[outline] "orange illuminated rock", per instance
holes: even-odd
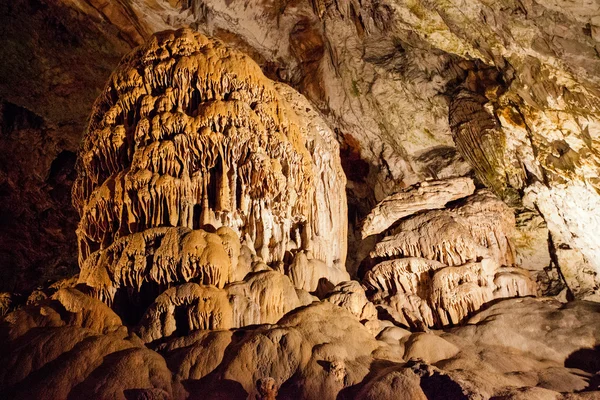
[[[133,303],[140,301],[128,288],[141,293],[151,290],[153,298],[172,284],[192,282],[223,288],[227,283],[242,280],[250,270],[248,263],[238,265],[242,242],[255,259],[281,270],[287,252],[308,251],[324,267],[309,273],[346,277],[344,266],[346,251],[346,200],[343,194],[345,183],[334,135],[299,94],[264,77],[259,67],[246,55],[188,29],[159,33],[124,58],[95,104],[77,163],[78,174],[73,191],[73,201],[81,216],[78,229],[80,274],[79,282],[88,286],[91,294],[111,304],[121,293]],[[298,281],[298,289],[307,285]]]

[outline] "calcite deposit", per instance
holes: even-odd
[[[140,297],[157,295],[171,285],[190,281],[222,288],[228,283],[243,279],[250,266],[239,260],[242,243],[257,259],[283,272],[283,259],[298,252],[308,252],[317,275],[306,283],[292,271],[298,289],[316,290],[312,281],[330,277],[336,283],[348,275],[343,273],[346,250],[345,198],[337,193],[344,188],[345,179],[335,153],[337,145],[323,123],[305,116],[311,110],[294,96],[291,89],[274,85],[247,56],[190,30],[159,34],[125,58],[96,102],[81,149],[73,192],[74,203],[82,216],[78,227],[80,274],[79,282],[86,285],[92,295],[112,304],[121,288],[130,302],[139,303],[129,291],[135,287]],[[296,104],[303,114],[299,116],[290,104]],[[311,267],[303,266],[303,273],[310,274]]]
[[[350,243],[358,251],[349,253],[349,271],[356,272],[373,239],[362,242],[362,222],[377,202],[417,183],[474,175],[477,185],[486,185],[518,212],[536,212],[546,220],[551,235],[532,249],[546,265],[537,265],[536,276],[568,290],[570,296],[593,299],[598,287],[597,247],[593,233],[597,228],[597,210],[599,101],[598,10],[595,2],[541,1],[427,1],[297,2],[281,5],[269,2],[194,0],[180,2],[165,0],[107,1],[65,0],[34,2],[15,0],[2,6],[0,25],[6,27],[0,40],[2,117],[2,147],[5,157],[1,168],[3,230],[0,259],[5,266],[0,291],[31,290],[49,280],[71,276],[75,269],[73,225],[77,215],[70,210],[68,188],[72,183],[75,154],[91,105],[122,56],[156,32],[188,26],[229,43],[249,55],[271,79],[287,83],[308,98],[341,145],[342,164],[349,179]],[[343,192],[343,185],[333,184],[330,189]],[[319,250],[318,260],[331,252]],[[566,250],[557,258],[554,249]],[[296,114],[306,108],[297,103]]]
[[[493,299],[520,296],[537,296],[538,289],[528,271],[516,265],[513,240],[515,233],[515,218],[510,208],[491,193],[486,191],[481,191],[444,210],[427,211],[400,220],[387,236],[377,243],[371,254],[372,259],[379,262],[364,275],[364,282],[374,302],[397,322],[406,326],[421,327],[443,326],[458,323]]]
[[[416,187],[411,187],[406,190],[394,194],[387,197],[375,207],[367,217],[363,223],[362,232],[363,237],[381,233],[402,218],[409,216],[423,210],[444,208],[445,205],[451,201],[460,199],[472,194],[475,189],[473,182],[470,178],[463,177],[438,181],[426,181]]]
[[[6,153],[0,164],[0,399],[33,399],[595,399],[600,397],[600,328],[598,247],[600,87],[598,6],[589,2],[371,1],[322,2],[172,1],[16,0],[0,7],[0,148]]]
[[[120,318],[104,304],[73,289],[62,289],[51,299],[12,313],[3,322],[2,364],[0,371],[2,395],[6,398],[24,399],[35,398],[173,398],[244,399],[264,393],[266,388],[284,399],[316,399],[337,397],[390,399],[402,396],[407,399],[480,398],[511,398],[506,393],[541,393],[539,398],[592,399],[597,397],[594,375],[597,371],[597,344],[600,339],[599,309],[595,303],[575,302],[566,305],[550,299],[515,299],[498,303],[471,319],[463,326],[451,330],[412,333],[397,326],[386,326],[374,335],[351,311],[326,301],[295,310],[276,322],[239,331],[221,330],[195,330],[164,338],[162,342],[149,348],[122,324]],[[585,391],[565,396],[561,392]],[[195,291],[182,290],[190,295]]]

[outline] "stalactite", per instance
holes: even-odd
[[[227,294],[225,290],[209,286],[202,286],[192,283],[187,283],[167,290],[160,295],[144,314],[137,330],[142,340],[148,342],[172,335],[178,331],[183,332],[199,329],[228,329],[232,327],[233,317],[232,309],[229,303]],[[181,309],[186,317],[185,321],[178,321],[176,317],[177,309]]]
[[[433,211],[417,215],[401,222],[392,234],[376,245],[375,249],[372,253],[372,257],[390,257],[394,256],[417,257],[438,261],[450,266],[463,264],[471,260],[487,255],[487,250],[473,239],[465,224],[460,224],[460,217],[454,217],[443,211]]]
[[[466,221],[466,225],[478,244],[487,248],[493,253],[493,258],[497,260],[500,265],[510,266],[515,263],[514,247],[511,243],[512,238],[516,233],[516,222],[513,210],[502,201],[487,190],[481,190],[458,205],[453,207],[452,210]]]
[[[96,251],[83,262],[79,281],[90,287],[92,296],[111,302],[117,289],[127,287],[140,288],[144,282],[153,282],[160,285],[168,285],[173,283],[190,281],[222,287],[228,282],[232,272],[232,266],[237,265],[237,252],[234,246],[239,246],[239,242],[232,242],[231,231],[221,229],[217,234],[180,227],[148,228],[142,232],[128,235],[116,241],[105,249]]]

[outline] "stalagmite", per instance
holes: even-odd
[[[236,282],[231,284],[226,288],[232,305],[234,318],[233,327],[241,327],[254,324],[275,323],[288,312],[300,306],[301,304],[295,289],[288,277],[276,271],[263,271],[248,275],[244,282]]]
[[[298,117],[297,123],[306,140],[306,147],[312,158],[312,165],[315,185],[314,196],[310,204],[312,217],[310,227],[310,234],[303,239],[300,231],[296,225],[296,246],[307,246],[312,254],[312,259],[324,261],[328,267],[334,267],[338,268],[338,274],[345,273],[345,257],[347,249],[348,209],[345,193],[346,187],[346,177],[342,168],[339,155],[339,144],[334,133],[320,115],[306,98],[286,85],[277,82],[275,86],[280,95],[285,99]],[[303,245],[302,241],[307,239],[309,243]]]
[[[377,320],[377,312],[374,305],[366,297],[364,288],[356,281],[349,281],[347,282],[343,282],[336,286],[328,296],[327,301],[347,309],[361,321],[372,320]]]
[[[426,297],[429,291],[429,287],[431,280],[431,273],[445,267],[445,265],[436,261],[412,257],[407,257],[382,262],[377,265],[365,275],[363,282],[368,290],[375,293],[381,297],[385,297],[399,293],[414,293]]]
[[[78,283],[86,285],[88,292],[110,304],[123,294],[140,307],[172,285],[191,282],[223,288],[227,283],[243,280],[251,270],[242,251],[242,243],[261,262],[281,271],[288,253],[309,252],[317,267],[311,273],[317,281],[324,277],[338,282],[349,277],[345,271],[347,217],[345,179],[338,156],[339,148],[334,135],[305,99],[287,86],[274,83],[264,77],[259,67],[247,56],[189,29],[159,33],[124,58],[95,103],[77,164],[78,175],[73,188],[73,202],[81,216],[77,232],[81,272]],[[298,288],[314,289],[311,280],[308,285],[300,283]]]

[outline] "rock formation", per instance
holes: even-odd
[[[373,301],[377,304],[398,323],[413,327],[438,327],[458,323],[493,299],[537,294],[537,288],[527,271],[515,265],[515,256],[512,241],[515,234],[515,219],[511,209],[489,192],[481,191],[444,210],[427,211],[401,219],[386,237],[376,245],[370,257],[381,261],[365,274],[364,281]]]
[[[406,190],[396,193],[387,197],[376,206],[366,218],[363,224],[362,231],[363,237],[383,232],[397,221],[403,218],[424,210],[445,208],[443,207],[451,201],[460,199],[472,194],[476,188],[470,178],[462,177],[438,181],[426,181],[416,187],[411,187]]]
[[[408,398],[446,398],[459,395],[463,398],[492,398],[509,392],[541,393],[548,398],[563,398],[559,393],[593,389],[589,383],[598,367],[594,362],[600,337],[597,304],[586,302],[561,303],[547,299],[514,299],[498,303],[469,320],[466,325],[452,330],[412,333],[397,327],[385,327],[375,338],[352,313],[329,302],[320,302],[294,311],[272,325],[264,325],[240,331],[197,330],[180,337],[171,337],[151,349],[144,346],[137,336],[128,333],[117,315],[102,303],[72,289],[62,289],[54,298],[12,313],[3,323],[2,332],[5,338],[1,347],[4,362],[0,368],[0,391],[6,398],[87,398],[91,397],[138,398],[228,398],[233,399],[266,398],[276,392],[279,398],[298,398],[313,399],[338,397],[389,399],[404,395]],[[583,392],[564,399],[593,399],[597,392]]]
[[[235,399],[593,399],[600,393],[600,308],[590,300],[599,300],[599,153],[598,7],[592,3],[532,2],[349,1],[284,3],[228,1],[16,1],[0,6],[0,57],[0,147],[5,153],[0,168],[0,398]],[[81,219],[76,231],[71,199]],[[74,152],[84,131],[78,157]],[[77,252],[80,271],[73,270]]]
[[[246,56],[189,30],[160,34],[125,58],[95,104],[78,163],[78,174],[73,191],[74,203],[81,215],[78,231],[81,272],[79,282],[88,286],[91,294],[109,303],[113,303],[121,288],[128,301],[143,307],[132,288],[141,296],[155,297],[172,284],[192,281],[221,288],[230,282],[243,279],[247,266],[239,265],[240,241],[265,263],[282,271],[286,255],[305,251],[325,265],[316,272],[316,279],[332,277],[338,283],[343,273],[346,250],[345,197],[338,194],[345,184],[332,136],[318,121],[307,116],[311,109],[283,86],[276,86],[263,76],[257,65]],[[300,289],[316,290],[311,284],[295,281]],[[284,96],[304,114],[297,115]]]
[[[546,0],[524,4],[503,0],[490,5],[478,0],[467,6],[458,1],[399,3],[391,1],[339,2],[298,2],[279,7],[267,2],[253,5],[236,0],[224,4],[213,0],[176,2],[163,0],[127,2],[58,1],[39,7],[25,0],[16,0],[2,7],[0,24],[6,27],[0,47],[3,62],[0,96],[4,105],[2,142],[6,163],[1,165],[0,184],[9,192],[1,210],[5,218],[0,256],[12,272],[3,277],[1,290],[30,290],[50,279],[65,278],[74,272],[72,225],[76,216],[70,210],[68,193],[77,145],[93,100],[122,55],[158,31],[189,26],[241,49],[255,60],[271,79],[286,82],[305,95],[324,117],[342,147],[342,164],[349,179],[348,190],[351,215],[350,243],[361,251],[350,255],[349,271],[355,272],[370,244],[362,242],[359,223],[369,214],[373,205],[401,189],[421,182],[464,176],[473,170],[478,184],[484,184],[521,212],[538,212],[547,221],[551,235],[535,249],[547,263],[537,276],[567,287],[571,296],[593,298],[598,285],[597,250],[592,233],[597,227],[596,210],[598,170],[597,142],[598,110],[597,10],[593,4],[558,3]],[[33,157],[26,151],[33,141],[42,150]],[[59,218],[48,209],[61,209]]]

